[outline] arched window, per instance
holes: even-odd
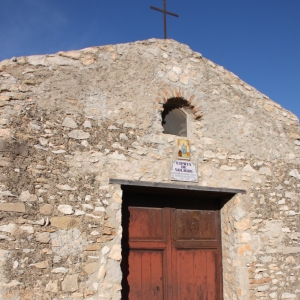
[[[169,100],[163,105],[164,109],[162,113],[162,125],[164,129],[163,133],[167,134],[171,134],[183,137],[187,137],[187,115],[184,111],[182,107],[187,106],[185,101],[181,99],[174,98]]]

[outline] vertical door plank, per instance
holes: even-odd
[[[167,228],[166,233],[167,246],[165,251],[164,254],[164,272],[163,277],[165,289],[164,287],[164,296],[166,300],[170,299],[174,300],[178,300],[176,298],[176,288],[174,292],[174,286],[176,287],[177,286],[176,281],[176,273],[177,269],[176,265],[177,264],[173,265],[173,257],[175,253],[175,255],[177,254],[173,251],[172,230],[172,226],[169,224],[173,224],[171,209],[170,207],[167,207],[163,210],[165,210],[165,220]]]
[[[177,268],[178,286],[178,300],[188,300],[193,299],[194,272],[193,261],[193,251],[188,251],[180,250],[178,251],[177,252],[177,262],[178,270]]]
[[[164,294],[163,269],[163,252],[161,251],[151,252],[151,287],[150,292],[148,296],[150,298],[144,298],[146,299],[164,300]]]
[[[140,300],[141,298],[141,294],[142,280],[141,275],[142,261],[142,257],[141,252],[137,251],[130,251],[128,259],[128,279],[127,277],[129,289],[128,298],[128,299],[133,300]]]
[[[216,251],[210,250],[212,251],[207,251],[206,256],[207,254],[207,282],[208,296],[208,300],[213,300],[217,299],[218,291],[217,280],[218,278],[216,270],[217,262],[217,255]]]
[[[207,251],[205,250],[199,249],[194,251],[193,250],[194,256],[193,263],[194,269],[194,275],[195,285],[194,289],[195,293],[193,299],[206,300],[208,300],[207,295],[208,294],[207,287]]]
[[[162,251],[156,251],[150,252],[146,251],[148,252],[143,252],[142,257],[142,268],[141,272],[142,272],[141,276],[142,280],[142,295],[141,299],[145,300],[149,299],[162,300],[163,298],[163,282],[162,278],[163,274],[162,262],[163,264],[162,255]]]
[[[147,299],[147,296],[150,296],[151,292],[152,280],[152,274],[151,257],[151,253],[149,252],[143,252],[141,256],[142,256],[142,261],[141,276],[142,280],[141,295],[141,299]]]

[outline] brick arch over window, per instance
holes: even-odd
[[[200,99],[198,99],[193,92],[183,90],[179,88],[180,89],[171,89],[165,90],[161,93],[160,93],[156,99],[156,100],[158,104],[158,110],[163,111],[164,109],[163,105],[170,99],[180,99],[180,101],[186,101],[188,107],[192,109],[195,119],[199,119],[203,116],[202,107],[200,104]]]

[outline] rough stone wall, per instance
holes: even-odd
[[[176,97],[186,99],[190,107],[188,137],[191,143],[192,160],[198,163],[199,185],[247,189],[247,195],[237,195],[222,208],[222,220],[224,299],[300,299],[300,221],[299,216],[300,178],[300,130],[297,118],[228,71],[190,50],[188,46],[169,40],[149,40],[129,44],[87,48],[80,51],[60,52],[54,55],[23,57],[0,62],[0,152],[0,289],[0,299],[120,299],[121,281],[121,212],[122,194],[120,186],[107,184],[109,178],[162,182],[170,182],[170,160],[176,157],[176,136],[162,134],[161,117],[162,106],[168,98]]]

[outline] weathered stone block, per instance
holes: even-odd
[[[58,280],[50,280],[47,284],[45,290],[46,292],[57,293],[58,291]]]
[[[79,227],[81,223],[80,219],[64,216],[62,217],[52,217],[50,220],[51,225],[58,228],[63,229],[68,229],[72,228]]]
[[[70,117],[66,117],[63,122],[62,125],[63,126],[68,128],[72,128],[74,129],[78,127],[78,126],[74,120],[74,119]]]
[[[67,205],[66,204],[62,205],[59,205],[57,209],[62,213],[68,215],[70,215],[74,213],[74,211],[71,205]]]
[[[245,230],[249,228],[250,228],[250,220],[248,219],[244,219],[239,222],[235,222],[234,225],[236,229]]]
[[[62,291],[67,292],[74,292],[78,290],[78,274],[75,274],[71,275],[67,275],[62,282]]]
[[[23,191],[19,197],[19,200],[24,202],[29,201],[37,201],[37,196],[33,194],[30,194],[29,191]]]
[[[50,240],[50,233],[48,232],[44,232],[42,233],[38,233],[36,237],[36,241],[42,243],[48,243]]]
[[[0,160],[0,166],[3,167],[7,167],[11,166],[11,159],[6,157],[1,157]]]
[[[0,137],[4,138],[5,139],[10,139],[11,137],[11,130],[8,128],[4,128],[6,129],[0,129]]]
[[[92,244],[87,246],[83,249],[86,251],[96,251],[100,250],[102,246],[100,245],[102,244]]]
[[[50,204],[45,204],[41,206],[40,209],[40,214],[45,215],[51,215],[53,210],[53,206]]]
[[[0,231],[3,232],[7,232],[11,234],[14,234],[17,228],[16,224],[12,223],[10,223],[6,225],[1,225],[0,227]]]
[[[109,254],[109,258],[113,259],[114,260],[120,261],[122,259],[121,252],[121,245],[114,245],[111,250]]]
[[[14,212],[18,212],[25,213],[25,205],[22,203],[0,203],[0,211]]]
[[[90,133],[86,132],[82,130],[75,130],[71,131],[68,135],[69,137],[74,139],[81,140],[88,139],[90,137]]]
[[[37,268],[38,269],[43,269],[48,268],[49,264],[48,265],[48,260],[40,262],[33,264],[30,265],[33,266]]]
[[[88,274],[92,274],[96,272],[99,269],[98,264],[99,263],[93,262],[95,263],[90,263],[85,265],[84,267],[84,271]]]

